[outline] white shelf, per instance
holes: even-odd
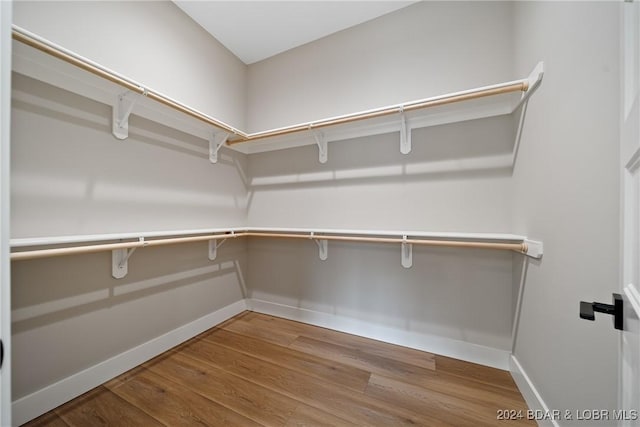
[[[524,242],[527,237],[520,235],[497,233],[432,232],[426,231],[363,230],[349,229],[294,228],[252,227],[232,227],[228,228],[217,228],[145,232],[83,235],[75,235],[10,239],[10,247],[15,248],[55,245],[66,245],[74,243],[92,243],[112,241],[170,237],[177,236],[191,236],[209,234],[238,233],[248,232],[267,233],[297,233],[304,234],[313,233],[321,235],[380,236],[406,236],[418,238],[498,242]]]
[[[248,134],[203,113],[195,110],[154,90],[28,32],[14,26],[14,30],[26,35],[46,47],[49,52],[56,51],[78,63],[85,64],[128,84],[154,96],[139,96],[131,113],[210,141],[214,133],[222,131],[232,132],[229,148],[249,154],[315,144],[318,131],[325,142],[330,142],[379,134],[415,129],[463,121],[511,114],[538,88],[543,76],[543,64],[539,63],[528,77],[518,80],[426,98],[360,112],[308,122],[262,132]],[[13,70],[21,74],[108,105],[115,105],[117,97],[127,91],[124,87],[43,51],[14,40],[13,47]],[[154,100],[153,97],[164,99],[184,110],[194,113],[199,119]],[[361,120],[359,117],[390,109],[391,113]],[[510,85],[522,85],[526,90],[512,90],[503,93],[499,90]],[[430,106],[413,109],[416,105],[430,104]],[[241,143],[233,143],[234,140],[249,140]],[[262,137],[276,132],[278,136]],[[219,128],[210,123],[219,123]],[[401,121],[404,114],[404,127]]]
[[[179,236],[186,236],[232,232],[241,232],[248,229],[245,227],[232,227],[228,228],[217,228],[197,229],[158,231],[103,234],[55,236],[45,237],[18,238],[10,240],[10,246],[13,248],[56,245],[66,245],[74,243],[92,243],[113,241],[126,240],[136,240],[140,238],[155,238]]]

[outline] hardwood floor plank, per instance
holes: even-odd
[[[69,427],[55,412],[51,411],[23,425],[23,427]]]
[[[222,405],[258,423],[271,426],[283,426],[298,406],[298,402],[291,398],[264,388],[211,365],[202,363],[181,353],[174,353],[146,364],[148,368],[159,375],[193,390],[205,397]]]
[[[296,339],[298,335],[275,329],[267,330],[261,328],[257,328],[250,323],[241,319],[234,322],[228,323],[221,328],[238,334],[254,338],[259,339],[279,345],[287,346]]]
[[[64,405],[28,423],[28,427],[116,426],[193,425],[230,426],[390,426],[411,425],[464,427],[468,426],[531,425],[527,420],[507,422],[496,419],[497,409],[527,410],[527,406],[508,372],[283,319],[251,312],[244,312]]]
[[[216,329],[203,338],[215,344],[221,345],[242,353],[254,356],[260,359],[280,366],[285,369],[290,369],[299,372],[358,391],[364,391],[367,385],[370,376],[369,372],[310,354],[249,337],[239,335],[224,329]]]
[[[526,409],[527,407],[520,393],[500,387],[453,375],[446,373],[436,372],[431,375],[416,379],[412,384],[417,385],[426,389],[446,394],[472,402],[489,405],[501,405],[507,408],[521,408]]]
[[[515,408],[501,404],[491,405],[474,403],[466,400],[430,390],[411,384],[374,374],[371,378],[366,393],[393,403],[399,406],[425,415],[429,415],[443,420],[447,420],[459,427],[484,425],[489,426],[504,425],[505,421],[497,419],[498,410],[511,409],[520,409],[526,412],[526,408],[519,407]],[[519,420],[509,424],[522,425],[535,425],[533,421]]]
[[[429,369],[435,369],[435,355],[430,353],[392,344],[335,331],[273,316],[265,315],[252,312],[243,318],[243,320],[257,327],[261,327],[270,330],[278,330],[314,339],[344,346],[398,361]]]
[[[411,382],[415,382],[419,381],[423,378],[429,376],[432,370],[420,367],[348,347],[301,336],[290,344],[290,348],[311,354],[371,372],[400,379]]]
[[[128,380],[117,385],[111,390],[116,394],[133,405],[141,409],[168,426],[259,426],[261,425],[213,401],[206,398],[184,386],[178,384],[148,370],[144,369]]]
[[[101,386],[88,392],[76,399],[56,409],[55,412],[67,425],[80,427],[93,426],[163,426],[163,424],[136,407],[130,404],[114,394],[105,387]]]
[[[328,412],[317,409],[308,405],[301,404],[292,415],[287,422],[286,427],[302,427],[306,426],[321,427],[339,427],[358,426],[358,424],[349,422]]]
[[[146,370],[145,366],[140,365],[122,374],[103,384],[103,386],[113,391],[113,389],[123,384],[136,377],[140,373]]]
[[[223,346],[219,346],[205,339],[194,343],[183,350],[184,354],[243,378],[309,405],[360,425],[380,426],[385,425],[411,425],[415,424],[432,425],[427,419],[422,419],[409,411],[400,411],[383,401],[358,392],[355,392],[292,370],[284,370],[279,366],[245,354],[237,352]]]
[[[435,358],[436,364],[436,370],[449,373],[455,375],[500,387],[514,391],[518,390],[516,385],[509,372],[477,364],[437,355]]]

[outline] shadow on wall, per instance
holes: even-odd
[[[400,245],[366,244],[342,242],[329,242],[328,259],[322,262],[318,256],[318,249],[312,241],[285,241],[274,239],[250,239],[248,246],[251,263],[248,280],[250,284],[249,296],[261,301],[359,320],[400,331],[434,335],[502,349],[510,349],[513,316],[512,305],[512,256],[511,252],[476,249],[430,248],[417,246],[413,247],[413,267],[407,270],[401,266]]]
[[[13,237],[21,237],[60,234],[86,234],[164,229],[211,228],[213,214],[221,223],[238,225],[246,215],[248,182],[245,155],[224,148],[218,164],[210,164],[208,157],[208,141],[133,115],[130,119],[130,134],[126,140],[117,140],[111,133],[111,107],[24,76],[14,73],[12,131],[12,206],[14,221]],[[41,216],[48,211],[49,217]]]
[[[65,320],[76,318],[154,295],[208,282],[214,292],[230,285],[235,288],[235,300],[244,298],[246,293],[241,260],[244,255],[244,245],[226,245],[224,251],[219,251],[218,259],[214,261],[207,260],[207,244],[200,242],[174,246],[139,249],[129,260],[129,274],[122,279],[114,279],[111,275],[111,252],[106,252],[14,262],[12,268],[13,297],[12,304],[12,330],[17,334]],[[154,322],[153,318],[148,317],[139,321]],[[195,318],[208,313],[194,313]],[[164,310],[158,316],[168,315]],[[211,307],[216,305],[216,301],[211,301]],[[186,303],[189,299],[184,293]]]
[[[427,178],[433,180],[470,179],[487,176],[509,176],[513,163],[513,151],[517,128],[514,124],[518,114],[514,114],[417,129],[412,131],[412,151],[405,156],[399,152],[399,133],[391,133],[336,142],[329,144],[329,160],[324,165],[318,162],[317,146],[310,146],[288,149],[285,163],[281,150],[250,155],[251,188],[257,190],[294,186],[303,187],[326,185],[327,181],[338,181],[350,184],[365,184],[418,181]]]

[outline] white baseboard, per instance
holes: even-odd
[[[248,309],[261,313],[271,315],[356,335],[433,353],[509,371],[509,363],[510,351],[493,348],[448,338],[408,331],[374,324],[362,320],[280,304],[254,299],[246,299]]]
[[[537,422],[539,426],[550,427],[559,427],[558,421],[553,419],[543,419],[546,418],[554,418],[547,416],[552,414],[534,385],[514,355],[512,355],[510,359],[510,370],[516,384],[530,409],[548,417],[536,417],[539,418]]]
[[[82,371],[17,400],[12,403],[13,425],[20,425],[37,417],[74,398],[135,367],[187,340],[217,325],[247,309],[245,300],[240,300],[158,337]]]

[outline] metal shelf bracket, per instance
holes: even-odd
[[[145,88],[142,94],[135,93],[130,91],[126,91],[118,95],[115,103],[112,109],[112,134],[118,139],[123,140],[128,137],[129,123],[128,124],[129,117],[136,103],[141,97],[146,95],[147,92]]]
[[[321,239],[317,238],[314,234],[314,232],[310,232],[310,238],[314,240],[318,247],[319,251],[319,257],[322,261],[327,260],[328,256],[328,240],[326,239]]]
[[[212,136],[209,140],[209,158],[211,163],[217,163],[218,159],[218,152],[222,146],[224,146],[230,135],[229,133],[225,132],[214,132]]]
[[[128,272],[128,261],[135,251],[136,251],[137,247],[135,247],[128,249],[118,249],[112,250],[112,277],[116,279],[120,279],[125,277]],[[143,237],[140,237],[139,240],[144,246],[145,242]]]
[[[526,255],[532,258],[538,259],[542,258],[544,252],[543,247],[543,242],[527,239],[525,239],[526,250],[525,255]]]
[[[217,254],[217,249],[221,247],[226,241],[228,239],[223,239],[223,240],[219,242],[216,240],[209,240],[208,244],[209,246],[208,255],[208,259],[212,261],[216,260]]]
[[[403,242],[401,246],[401,263],[404,268],[412,268],[412,244],[407,242],[407,236],[403,234]]]
[[[319,162],[323,164],[327,162],[328,158],[328,146],[326,138],[322,132],[314,132],[314,138],[319,150]]]
[[[411,133],[411,128],[405,116],[404,111],[401,111],[400,136],[400,150],[402,154],[406,154],[410,153],[412,148]]]

